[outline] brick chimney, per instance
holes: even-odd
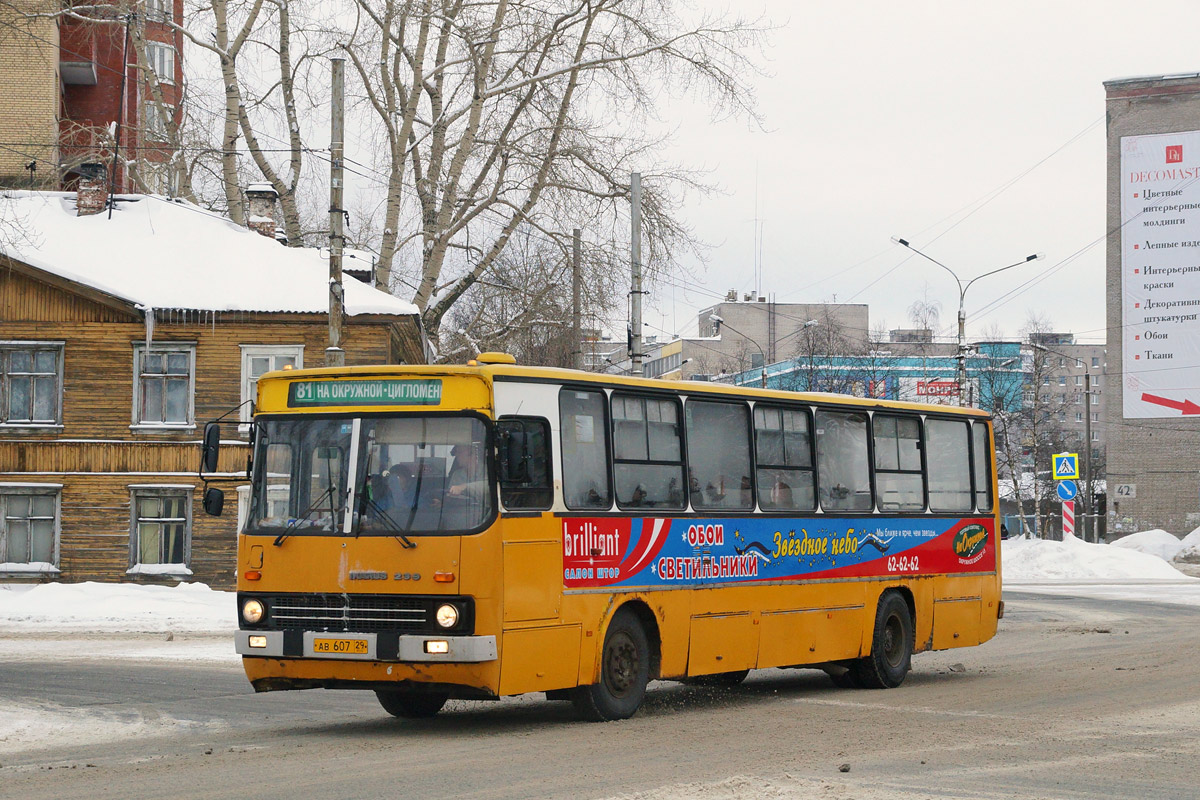
[[[262,235],[272,239],[276,239],[276,225],[275,214],[278,195],[271,184],[263,182],[250,184],[245,191],[248,204],[247,226]]]
[[[105,165],[100,163],[88,163],[80,165],[78,170],[80,174],[77,190],[77,216],[84,216],[98,214],[105,209],[107,201],[107,186]]]

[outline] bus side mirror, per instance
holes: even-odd
[[[220,442],[220,424],[215,422],[208,422],[205,427],[203,436],[201,469],[201,473],[211,473],[217,471]]]
[[[224,491],[214,487],[210,487],[205,490],[203,497],[203,506],[204,510],[208,515],[216,517],[222,515],[224,500]]]

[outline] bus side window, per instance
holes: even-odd
[[[683,472],[682,437],[677,400],[614,394],[612,398],[612,414],[614,437],[614,470],[618,505],[623,508],[666,508],[678,510],[686,506]]]
[[[689,399],[685,411],[688,449],[690,497],[694,509],[721,509],[749,510],[754,508],[750,465],[749,414],[745,404],[712,402]]]
[[[580,510],[610,509],[612,503],[608,458],[606,405],[604,392],[562,389],[559,400],[560,420],[560,440],[563,465],[563,498],[566,508]]]
[[[869,420],[865,414],[818,410],[816,414],[816,436],[820,495],[822,508],[828,511],[871,511],[874,505],[871,491],[867,433]]]
[[[974,422],[972,426],[973,436],[973,459],[976,502],[977,509],[982,512],[989,512],[993,510],[991,463],[989,444],[988,427],[985,422]]]
[[[549,422],[540,418],[504,418],[497,422],[499,446],[499,480],[502,504],[508,509],[544,510],[551,508],[553,496],[550,467],[549,440]]]
[[[812,510],[815,506],[815,492],[808,411],[755,404],[754,420],[758,494],[759,507],[766,511]]]
[[[915,417],[887,415],[876,413],[873,418],[876,486],[880,510],[922,511],[925,507],[920,434],[921,426],[919,418]]]
[[[966,421],[936,419],[926,419],[926,435],[929,452],[934,455],[927,463],[930,507],[932,511],[969,511],[972,507],[971,469],[968,442],[968,427]]]

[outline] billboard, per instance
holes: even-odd
[[[1123,406],[1125,418],[1173,418],[1200,413],[1200,130],[1175,133],[1121,137],[1121,231]]]

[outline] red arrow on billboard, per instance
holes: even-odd
[[[1144,393],[1141,398],[1143,402],[1159,405],[1174,409],[1181,411],[1183,415],[1193,415],[1200,414],[1200,406],[1189,400],[1175,401],[1146,393]]]

